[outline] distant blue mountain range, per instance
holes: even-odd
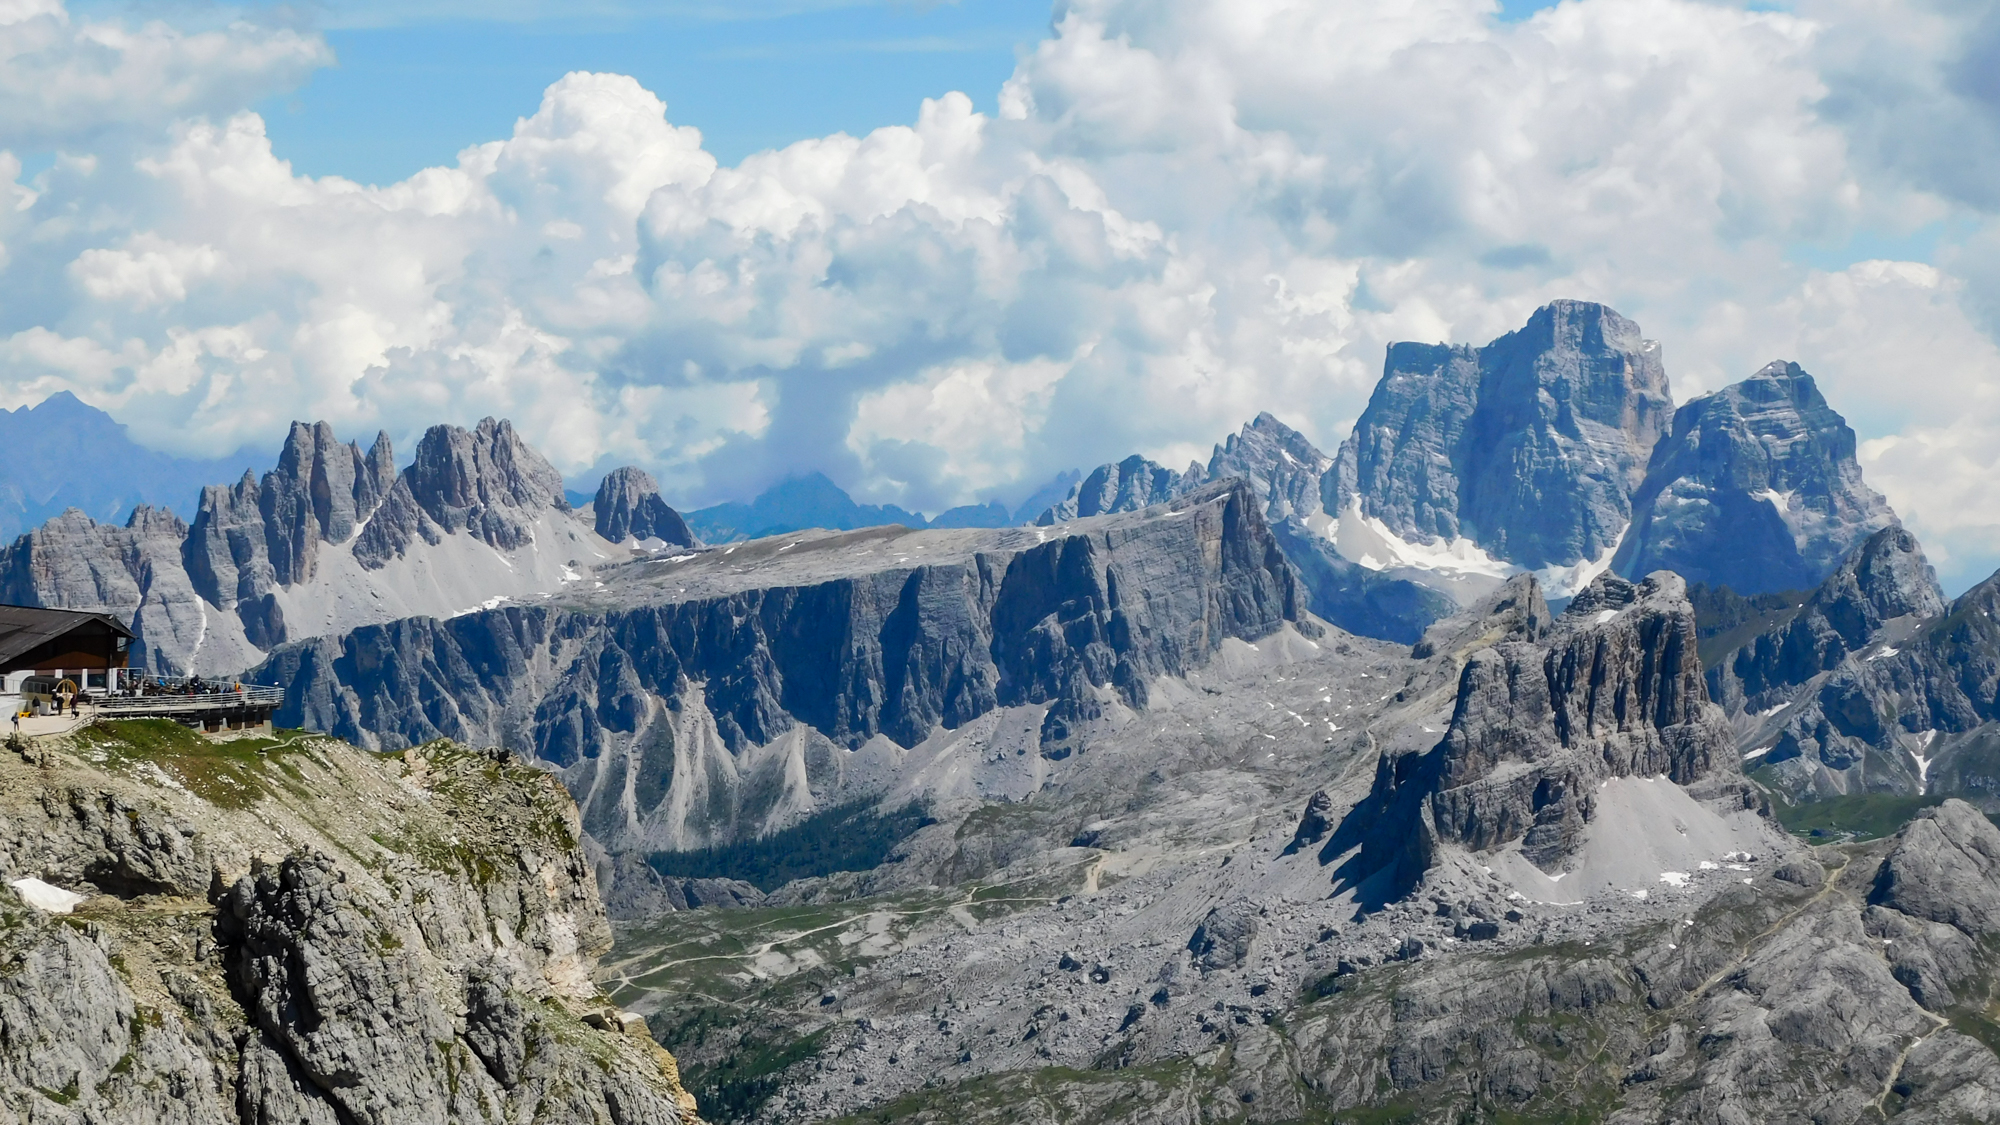
[[[0,411],[0,546],[73,506],[101,523],[123,523],[138,503],[171,509],[185,519],[194,518],[203,486],[234,483],[247,469],[262,473],[275,463],[276,453],[246,450],[214,460],[182,458],[144,448],[133,441],[124,425],[64,390],[32,407]],[[811,528],[846,530],[893,523],[915,528],[1000,527],[1027,523],[1066,496],[1081,474],[1072,469],[1052,479],[1012,511],[999,502],[959,506],[930,519],[894,505],[863,505],[819,472],[782,481],[749,502],[729,502],[683,514],[690,527],[708,543],[730,542]],[[593,491],[567,491],[569,502],[579,507],[592,501]]]
[[[683,514],[688,524],[707,543],[732,542],[810,528],[845,530],[896,523],[913,528],[964,528],[1009,526],[1032,521],[1040,512],[1063,498],[1081,475],[1072,469],[1049,482],[1012,512],[998,502],[959,506],[930,519],[893,505],[862,505],[825,476],[817,472],[783,481],[747,503],[729,502]]]
[[[64,390],[32,407],[0,411],[0,545],[73,506],[100,522],[122,523],[138,503],[169,508],[186,520],[194,517],[203,485],[235,482],[247,467],[262,471],[276,460],[273,452],[244,450],[216,460],[180,458],[144,448],[131,439],[124,425]]]

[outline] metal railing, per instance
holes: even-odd
[[[168,693],[147,695],[93,695],[92,704],[100,716],[196,714],[225,710],[253,708],[276,708],[282,705],[285,695],[281,688],[245,685],[240,687],[189,694]]]

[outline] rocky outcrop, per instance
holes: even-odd
[[[396,475],[389,438],[379,434],[369,451],[337,440],[328,424],[294,423],[276,469],[258,478],[248,473],[234,485],[206,487],[191,527],[164,509],[139,506],[123,528],[97,524],[81,512],[66,513],[0,552],[0,598],[19,604],[108,612],[129,622],[138,638],[134,664],[159,674],[233,674],[260,660],[265,650],[285,641],[413,613],[449,614],[501,597],[534,596],[580,577],[578,568],[608,556],[608,548],[567,512],[558,476],[506,423],[488,421],[477,432],[433,427],[410,471]],[[633,512],[671,532],[671,509],[641,496]]]
[[[1861,793],[1956,794],[1990,809],[2000,808],[1989,779],[2000,758],[2000,574],[1945,606],[1915,540],[1899,528],[1878,532],[1788,620],[1777,623],[1733,653],[1708,674],[1735,713],[1739,747],[1759,778],[1795,799]]]
[[[1416,544],[1467,539],[1497,558],[1530,569],[1599,559],[1617,544],[1631,518],[1631,497],[1641,483],[1652,449],[1668,429],[1671,399],[1657,343],[1643,339],[1637,325],[1600,304],[1559,300],[1537,311],[1525,326],[1482,347],[1399,344],[1390,347],[1382,380],[1322,485],[1325,510],[1339,514],[1358,504],[1360,514],[1382,522],[1391,533]]]
[[[181,547],[189,528],[172,512],[140,505],[122,527],[99,524],[73,508],[13,542],[0,556],[0,602],[107,613],[130,623],[136,638],[130,657],[132,666],[165,675],[184,670],[184,656],[198,641],[204,627],[198,599],[180,563]]]
[[[1691,581],[1727,587],[1740,594],[1812,588],[1827,578],[1868,536],[1898,523],[1886,501],[1863,483],[1853,430],[1826,402],[1810,375],[1795,363],[1777,361],[1745,380],[1681,406],[1675,414],[1670,434],[1654,448],[1648,473],[1635,498],[1633,522],[1612,565],[1620,574],[1639,575],[1669,568]]]
[[[248,472],[233,486],[205,487],[183,551],[184,565],[196,591],[214,606],[241,611],[253,642],[264,648],[285,638],[282,620],[272,623],[262,599],[273,590],[311,581],[322,545],[345,545],[381,504],[393,482],[393,453],[387,434],[379,434],[367,454],[355,443],[340,444],[328,423],[293,423],[276,469],[255,480]]]
[[[375,570],[406,554],[419,540],[436,545],[446,535],[465,533],[503,551],[517,549],[530,543],[534,519],[547,510],[569,511],[560,474],[522,439],[509,421],[486,418],[473,431],[442,425],[431,427],[420,440],[414,461],[387,491],[378,518],[371,519],[354,546],[355,557]]]
[[[1944,611],[1944,600],[1936,578],[1915,537],[1898,526],[1877,531],[1843,561],[1787,620],[1774,624],[1707,671],[1710,695],[1731,712],[1760,711],[1785,701],[1795,689],[1836,668],[1875,641],[1887,624],[1900,619],[1937,617]]]
[[[1708,701],[1697,656],[1694,614],[1679,577],[1663,571],[1636,585],[1606,574],[1595,581],[1542,633],[1531,607],[1519,629],[1507,624],[1503,640],[1469,653],[1462,667],[1450,727],[1434,748],[1381,755],[1372,792],[1350,813],[1321,853],[1329,861],[1359,847],[1342,877],[1349,885],[1378,884],[1362,892],[1366,901],[1388,902],[1407,893],[1430,866],[1440,841],[1482,851],[1518,841],[1525,857],[1551,871],[1574,849],[1593,809],[1598,785],[1607,778],[1663,776],[1686,788],[1720,777],[1725,783],[1738,773],[1724,714]]]
[[[0,943],[11,967],[0,979],[0,1118],[35,1122],[352,1123],[551,1121],[567,1124],[695,1121],[673,1060],[594,988],[590,974],[610,940],[572,803],[551,779],[508,758],[441,745],[387,759],[324,740],[222,748],[189,733],[111,726],[36,747],[32,766],[11,753],[0,759],[0,876],[61,889],[80,905],[63,918],[0,886]]]
[[[787,792],[803,780],[824,793],[845,767],[834,749],[856,750],[879,738],[905,749],[1002,708],[1039,708],[1042,751],[1059,758],[1088,742],[1083,731],[1108,710],[1145,708],[1154,679],[1200,668],[1228,637],[1255,641],[1289,625],[1307,629],[1305,597],[1247,486],[1231,481],[1201,489],[1164,508],[1064,525],[1058,535],[1026,529],[913,533],[885,530],[708,552],[692,560],[634,564],[583,605],[552,604],[374,626],[280,650],[252,678],[287,689],[281,720],[393,749],[444,735],[513,746],[566,771],[592,834],[610,846],[696,847],[757,826],[783,802],[812,804],[813,793]],[[788,735],[796,762],[762,750]],[[759,780],[754,762],[778,773]]]
[[[596,534],[609,542],[622,543],[629,539],[643,540],[656,539],[674,546],[697,546],[699,542],[680,515],[661,498],[657,484],[649,474],[635,467],[628,466],[613,470],[602,479],[592,507]]]
[[[1101,465],[1076,485],[1065,499],[1042,512],[1035,521],[1038,526],[1048,526],[1077,519],[1137,510],[1155,504],[1164,503],[1200,484],[1199,476],[1186,477],[1136,454],[1118,462]]]
[[[1203,479],[1210,482],[1231,477],[1246,479],[1266,502],[1266,517],[1274,523],[1292,517],[1303,523],[1322,511],[1321,479],[1334,463],[1304,436],[1268,413],[1262,413],[1214,448]]]

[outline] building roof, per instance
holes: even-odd
[[[0,605],[0,664],[10,660],[77,629],[92,624],[100,624],[129,639],[135,636],[129,628],[112,616],[101,613],[6,605]]]

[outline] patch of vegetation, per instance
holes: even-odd
[[[195,795],[221,808],[247,809],[268,793],[273,780],[268,770],[273,756],[290,751],[291,742],[264,738],[242,738],[214,741],[167,718],[102,721],[79,730],[74,737],[86,753],[100,753],[113,768],[151,762]]]
[[[750,1120],[780,1088],[785,1071],[816,1056],[824,1046],[829,1030],[824,1028],[801,1037],[773,1027],[747,1032],[724,1010],[704,1008],[674,1024],[652,1027],[656,1039],[681,1059],[683,1086],[695,1095],[705,1121],[720,1123]],[[701,1063],[687,1061],[712,1039],[734,1038],[717,1061]]]
[[[882,864],[896,845],[932,821],[916,802],[885,815],[877,814],[865,799],[819,811],[800,823],[760,839],[744,841],[718,848],[653,853],[647,861],[664,878],[726,878],[746,881],[767,892],[793,880],[845,871],[866,871]]]
[[[1712,667],[1769,627],[1790,619],[1810,595],[1811,591],[1783,591],[1745,596],[1737,594],[1727,586],[1711,587],[1702,583],[1692,583],[1687,590],[1696,615],[1699,656],[1704,667]]]
[[[1924,809],[1940,804],[1946,799],[1944,795],[1910,796],[1887,794],[1860,794],[1791,804],[1774,799],[1773,807],[1779,821],[1793,834],[1814,842],[1823,843],[1868,841],[1892,835]]]

